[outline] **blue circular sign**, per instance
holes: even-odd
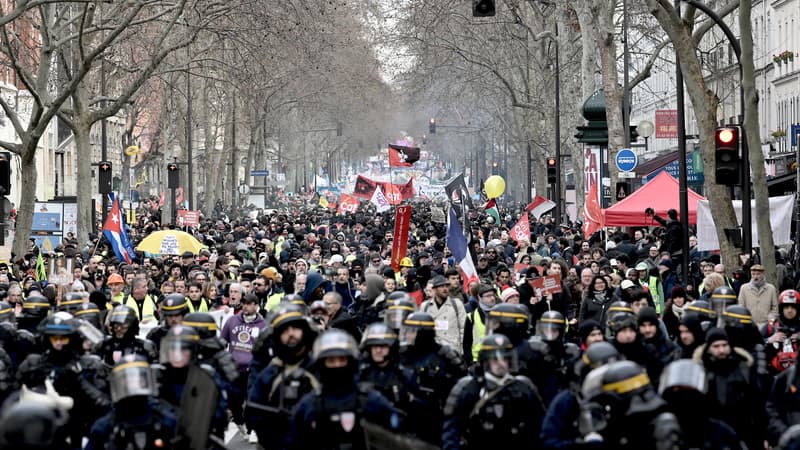
[[[624,148],[619,151],[616,156],[616,163],[618,170],[624,172],[628,172],[632,171],[637,167],[638,163],[638,158],[635,152],[628,148]]]

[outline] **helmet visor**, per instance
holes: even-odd
[[[484,352],[483,351],[480,357],[483,362],[483,369],[485,373],[489,373],[499,378],[503,377],[510,373],[515,373],[518,369],[518,361],[516,353],[512,350],[502,350],[501,349]]]
[[[175,336],[168,336],[161,341],[159,356],[159,361],[163,364],[168,364],[175,368],[180,368],[185,367],[192,361],[194,345],[187,341]]]
[[[413,308],[399,305],[393,305],[388,308],[385,314],[384,320],[387,326],[395,330],[399,330],[402,326],[403,322],[408,315],[413,312]]]
[[[135,396],[153,396],[157,394],[155,379],[154,374],[147,362],[143,361],[134,361],[130,362],[124,362],[120,364],[113,369],[110,381],[110,392],[112,401],[115,403],[122,399]]]
[[[536,334],[540,337],[545,341],[555,341],[561,339],[561,333],[562,325],[550,322],[545,322],[539,321],[536,326]]]
[[[409,347],[415,344],[419,328],[415,326],[402,325],[400,335],[400,347]]]
[[[687,389],[696,391],[702,394],[707,393],[707,380],[704,368],[692,360],[680,360],[672,363],[667,366],[662,373],[659,385],[659,392],[662,393],[667,390],[678,388],[679,389]]]

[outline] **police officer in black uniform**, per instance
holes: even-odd
[[[96,421],[91,429],[88,442],[84,450],[104,449],[108,448],[121,449],[133,448],[138,449],[158,449],[172,446],[177,434],[177,419],[172,409],[168,404],[157,398],[158,390],[154,372],[146,358],[140,355],[131,354],[123,356],[112,370],[109,380],[113,410]]]
[[[679,422],[682,433],[682,443],[685,448],[699,448],[703,449],[720,448],[735,450],[747,448],[745,444],[738,438],[735,431],[727,424],[719,420],[709,417],[708,402],[704,400],[708,387],[705,370],[695,361],[684,359],[668,364],[662,373],[659,385],[659,391],[663,399],[667,402],[669,410],[675,415]]]
[[[513,345],[507,337],[493,333],[482,340],[479,352],[479,365],[474,374],[462,378],[451,391],[444,411],[443,448],[448,450],[461,449],[481,449],[490,448],[517,449],[528,448],[537,437],[544,413],[544,406],[533,383],[526,377],[513,375],[516,358]]]
[[[357,387],[358,359],[358,349],[354,338],[347,332],[337,329],[332,329],[320,335],[314,343],[312,353],[316,369],[319,371],[322,388],[304,396],[293,413],[285,443],[286,450],[303,449],[351,449],[355,450],[367,448],[364,431],[361,420],[365,420],[387,429],[390,433],[398,431],[402,424],[400,415],[386,398],[375,390],[365,391]]]
[[[74,401],[68,425],[62,430],[69,435],[69,448],[80,448],[82,444],[81,440],[83,435],[98,417],[106,413],[111,403],[107,394],[107,373],[104,365],[100,359],[94,356],[82,355],[82,339],[73,319],[68,313],[60,312],[49,317],[40,324],[43,353],[28,355],[18,369],[17,376],[20,385],[25,385],[30,389],[41,389],[45,384],[45,380],[50,379],[56,391],[61,395],[72,397]]]
[[[359,368],[359,385],[364,389],[376,389],[393,403],[394,407],[404,412],[412,420],[425,412],[427,406],[423,401],[412,371],[400,365],[399,358],[398,337],[397,332],[384,323],[376,322],[367,327],[362,336],[361,349],[362,353]],[[409,424],[407,428],[414,428]]]
[[[400,335],[401,355],[401,364],[411,370],[422,393],[424,402],[431,406],[429,413],[423,422],[414,427],[418,437],[433,444],[440,444],[443,417],[441,412],[451,389],[465,372],[462,361],[456,352],[448,346],[438,344],[435,340],[435,323],[431,315],[423,312],[416,312],[407,316],[403,324]]]
[[[23,312],[22,316],[17,319],[19,330],[25,330],[30,333],[35,335],[39,325],[51,310],[51,306],[47,298],[43,296],[37,291],[32,291],[24,301],[22,306]]]
[[[559,391],[569,386],[569,372],[575,359],[580,356],[580,349],[573,343],[566,343],[564,338],[566,326],[566,322],[563,315],[557,311],[547,311],[542,314],[536,325],[536,334],[530,340],[530,345],[534,352],[534,356],[532,366],[534,370],[532,381],[537,386],[546,406],[550,403]]]
[[[580,409],[579,400],[582,383],[590,371],[608,363],[621,360],[621,356],[614,346],[607,342],[595,342],[588,347],[582,356],[573,366],[572,377],[570,384],[570,388],[561,390],[551,402],[548,407],[541,429],[540,438],[545,449],[566,449],[576,447],[580,437],[578,425]]]
[[[34,352],[36,348],[36,340],[34,334],[22,329],[18,329],[13,307],[8,302],[0,302],[0,345],[5,351],[9,359],[9,364],[6,371],[13,377],[18,366],[27,355]]]
[[[114,308],[110,314],[111,335],[107,336],[98,350],[97,353],[104,362],[110,366],[114,366],[124,355],[131,354],[139,354],[146,357],[150,362],[154,362],[157,358],[156,349],[152,342],[138,337],[139,327],[138,317],[136,311],[130,307],[125,305],[121,305]]]
[[[165,336],[168,330],[173,326],[182,322],[184,317],[189,314],[189,310],[186,298],[183,294],[171,294],[166,296],[160,304],[160,308],[162,319],[162,323],[157,327],[153,329],[148,333],[147,338],[154,344],[157,349],[160,348],[161,339]]]
[[[281,304],[276,310],[270,325],[272,329],[271,338],[271,347],[275,354],[268,366],[255,376],[249,386],[246,417],[248,426],[258,434],[260,445],[266,449],[282,447],[292,410],[304,395],[320,388],[320,383],[312,368],[311,351],[317,332],[310,319],[300,306],[286,302]]]
[[[581,409],[579,425],[583,443],[593,443],[601,448],[614,449],[645,449],[680,448],[680,427],[676,417],[668,411],[666,402],[656,393],[645,370],[633,361],[617,361],[602,366],[591,371],[583,382],[581,394]]]
[[[198,343],[198,362],[202,364],[207,364],[212,367],[217,371],[224,382],[223,386],[226,392],[230,391],[231,385],[239,375],[238,366],[232,354],[227,351],[227,342],[217,336],[218,327],[216,322],[210,314],[205,312],[194,312],[186,315],[182,320],[182,324],[194,328],[197,332],[200,339]]]

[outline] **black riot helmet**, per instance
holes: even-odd
[[[300,307],[304,315],[308,315],[308,304],[303,300],[302,296],[295,294],[286,294],[281,300],[280,304],[292,304]]]
[[[606,364],[623,359],[616,347],[612,344],[605,341],[592,343],[582,355],[581,359],[576,362],[574,368],[576,377],[582,381],[590,371],[598,368]]]
[[[72,292],[65,294],[65,298],[59,304],[57,308],[58,311],[64,311],[74,315],[75,311],[77,311],[81,306],[84,303],[83,298],[80,294]]]
[[[416,304],[407,293],[395,291],[389,297],[387,301],[387,307],[384,318],[384,322],[390,327],[395,330],[399,330],[402,326],[403,322],[408,315],[417,311]]]
[[[43,338],[46,346],[58,351],[56,345],[56,340],[66,341],[61,349],[68,351],[76,351],[80,347],[81,341],[75,320],[68,313],[60,312],[44,318],[38,327],[38,331]]]
[[[486,325],[487,333],[496,333],[504,335],[516,345],[521,341],[527,337],[529,326],[529,313],[528,308],[522,305],[509,303],[499,303],[490,309],[487,314]]]
[[[407,316],[401,328],[400,337],[400,344],[403,349],[411,348],[422,349],[433,349],[435,345],[435,322],[433,318],[430,314],[421,312],[416,312]]]
[[[133,337],[137,335],[139,331],[139,322],[137,312],[132,307],[125,305],[118,305],[110,313],[110,318],[109,322],[114,330],[118,326],[127,326],[127,330],[124,337]]]
[[[122,357],[112,370],[109,379],[111,399],[115,404],[125,399],[135,397],[150,397],[158,395],[158,390],[153,370],[145,357],[137,354],[129,354]]]
[[[660,377],[659,392],[664,401],[668,403],[671,410],[681,419],[691,421],[704,419],[708,415],[706,393],[708,389],[708,384],[704,367],[700,364],[690,359],[682,359],[670,363],[664,369]]]
[[[50,310],[50,304],[48,299],[35,291],[30,294],[23,302],[22,306],[24,317],[32,319],[37,319],[44,318]]]
[[[89,303],[82,303],[80,307],[73,313],[73,316],[78,319],[84,320],[92,324],[95,328],[99,329],[101,328],[100,311],[97,305],[91,302]]]
[[[5,322],[9,322],[16,323],[14,308],[12,305],[4,301],[0,301],[0,323]]]
[[[632,328],[638,331],[638,323],[637,318],[629,304],[621,301],[618,301],[611,304],[606,313],[606,336],[608,340],[613,340],[618,332],[625,328]]]
[[[726,329],[729,327],[736,328],[741,328],[750,327],[753,325],[752,316],[749,310],[745,307],[741,305],[731,305],[726,308],[722,315]]]
[[[536,323],[536,335],[544,341],[549,342],[563,341],[566,327],[566,322],[562,314],[557,311],[545,311]]]
[[[186,315],[182,322],[183,325],[191,327],[195,329],[201,339],[207,339],[215,337],[218,329],[217,323],[209,313],[203,312],[194,312]]]
[[[162,364],[166,364],[174,368],[180,368],[187,367],[190,363],[196,359],[198,344],[200,339],[199,335],[195,329],[189,326],[181,325],[175,325],[168,330],[165,336],[161,339],[159,360]]]
[[[482,339],[478,354],[478,360],[482,367],[484,375],[502,378],[517,370],[517,355],[513,344],[508,337],[501,334],[494,333]]]
[[[184,316],[190,313],[186,297],[182,294],[170,294],[165,297],[161,303],[160,309],[163,316]]]
[[[380,322],[376,322],[369,325],[365,330],[362,337],[361,348],[363,350],[369,347],[383,345],[391,348],[394,347],[397,342],[398,337],[397,332],[384,323]]]
[[[347,357],[353,362],[358,361],[358,347],[352,335],[340,329],[331,329],[322,333],[314,342],[312,352],[312,358],[316,364],[321,363],[325,358],[336,357]]]
[[[727,285],[723,285],[714,289],[711,295],[711,309],[715,312],[718,317],[724,312],[726,308],[737,303],[737,296],[735,291]]]

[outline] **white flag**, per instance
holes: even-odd
[[[381,213],[391,208],[389,202],[383,193],[380,187],[376,187],[372,196],[370,202],[376,206],[377,212]]]

